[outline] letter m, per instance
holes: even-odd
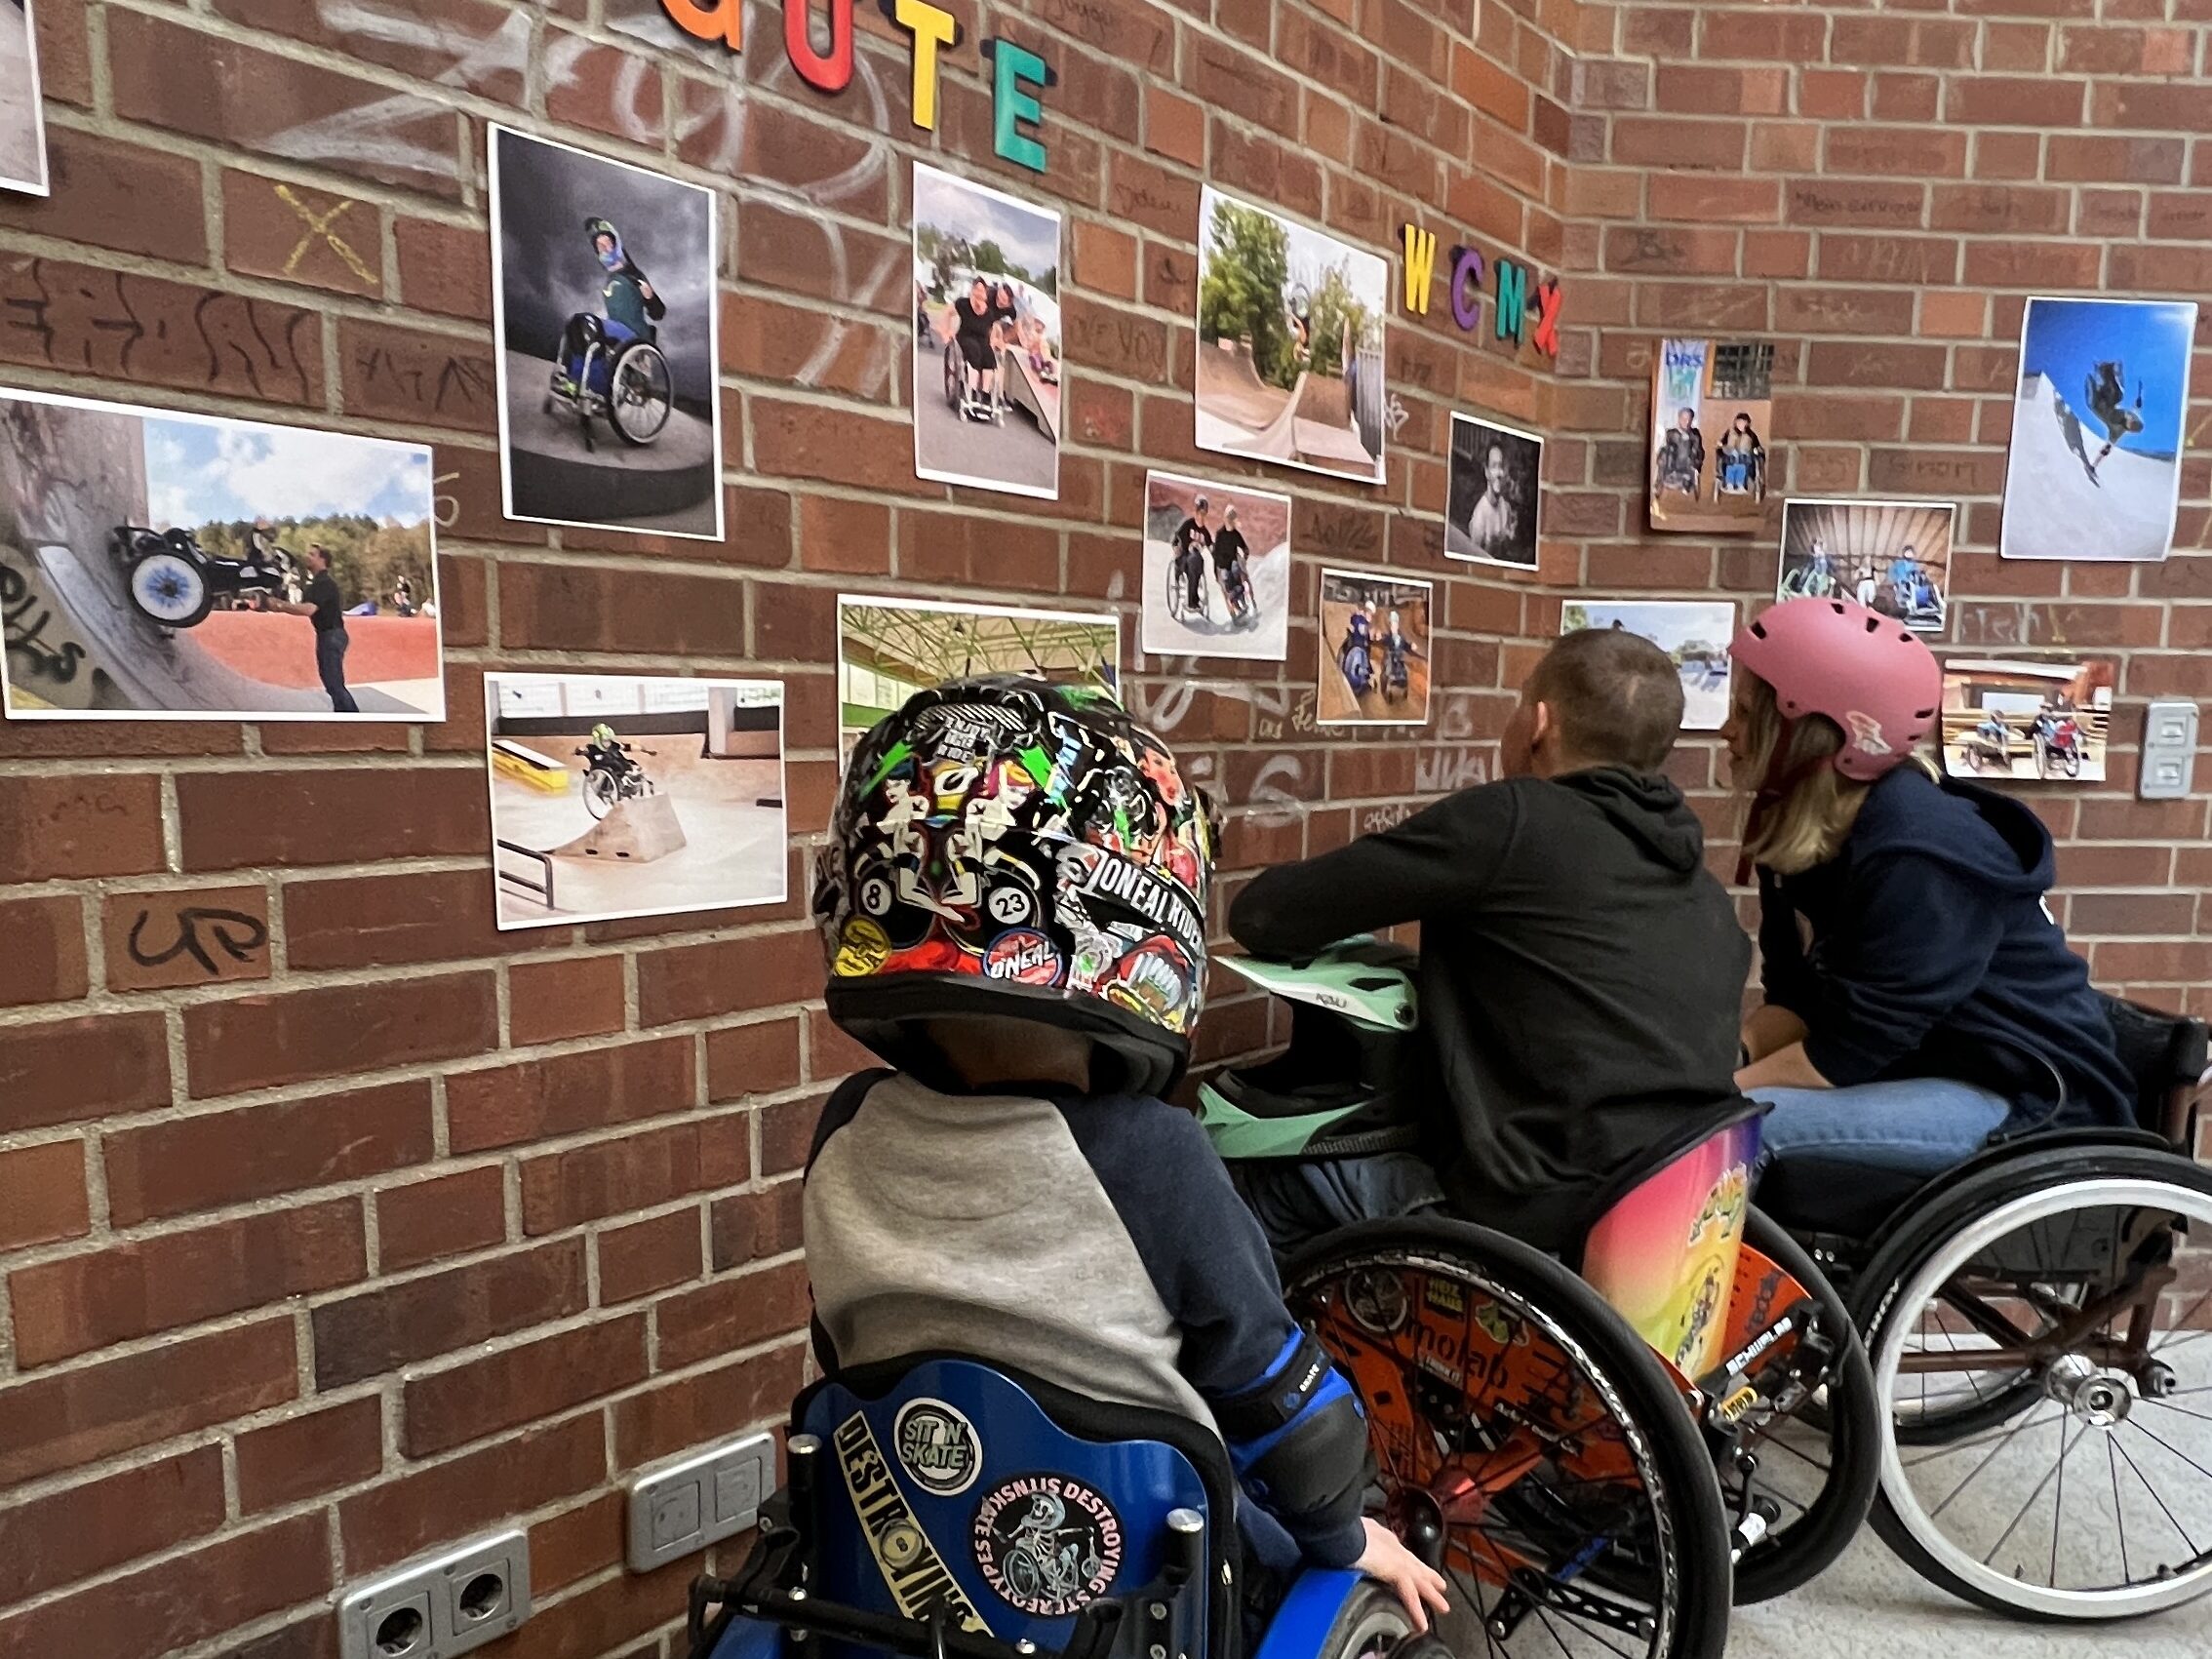
[[[1523,339],[1526,323],[1526,271],[1514,261],[1502,258],[1497,261],[1497,296],[1494,335],[1501,339],[1511,337],[1518,344]]]
[[[1438,242],[1436,234],[1408,222],[1403,227],[1404,250],[1403,272],[1405,308],[1410,313],[1424,315],[1428,312]]]

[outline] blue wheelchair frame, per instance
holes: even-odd
[[[847,1371],[809,1387],[793,1404],[786,1488],[763,1508],[763,1534],[734,1580],[698,1579],[691,1588],[691,1630],[693,1659],[779,1659],[790,1637],[821,1638],[835,1659],[881,1652],[935,1659],[1232,1659],[1241,1646],[1242,1558],[1235,1521],[1237,1489],[1225,1448],[1205,1427],[1170,1413],[1090,1400],[1017,1371],[948,1354]],[[1305,1570],[1290,1583],[1251,1659],[1314,1659],[1362,1580],[1357,1572]],[[1077,1525],[1048,1532],[1060,1565],[1086,1570],[1080,1589],[1047,1597],[1009,1583],[1007,1531],[1022,1534],[1022,1505],[1078,1514]],[[934,1434],[904,1433],[918,1411]]]
[[[612,395],[612,372],[615,358],[632,342],[655,343],[655,333],[650,329],[642,335],[613,319],[594,313],[577,313],[575,317],[588,323],[583,349],[562,362],[562,369],[582,391],[604,401]]]

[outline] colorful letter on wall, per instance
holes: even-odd
[[[1559,352],[1558,325],[1562,305],[1562,298],[1558,279],[1554,277],[1545,280],[1538,288],[1536,301],[1539,318],[1532,341],[1542,353],[1556,358]]]
[[[928,0],[895,0],[894,20],[913,35],[911,116],[914,126],[927,130],[935,129],[938,83],[938,48],[954,45],[958,34],[952,14]]]
[[[1425,315],[1429,309],[1438,238],[1434,233],[1408,223],[1403,226],[1404,255],[1403,263],[1404,304],[1409,313]]]
[[[731,52],[740,51],[742,42],[742,0],[661,0],[665,14],[686,33],[704,41],[723,41]]]
[[[1045,61],[1035,54],[1003,38],[991,42],[994,73],[995,147],[1000,157],[1041,173],[1047,167],[1046,146],[1019,131],[1019,123],[1041,126],[1043,110],[1039,101],[1026,88],[1048,84],[1050,74]]]
[[[811,0],[784,0],[784,36],[788,55],[798,74],[818,90],[829,93],[842,92],[850,82],[852,71],[852,0],[828,0],[831,45],[826,55],[815,51],[810,35]],[[734,7],[738,0],[726,0]]]
[[[1472,332],[1479,326],[1481,310],[1481,287],[1484,266],[1482,257],[1472,248],[1454,248],[1449,293],[1454,321],[1461,329]]]
[[[1495,335],[1500,339],[1511,338],[1518,344],[1524,340],[1526,326],[1526,271],[1512,261],[1501,258],[1497,263],[1497,294]]]

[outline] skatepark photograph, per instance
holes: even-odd
[[[1320,576],[1320,664],[1316,722],[1323,725],[1423,725],[1427,720],[1432,655],[1432,583],[1375,573],[1323,568]]]
[[[914,405],[915,464],[917,477],[1041,498],[1056,498],[1061,422],[1060,215],[917,162],[914,171]]]
[[[2164,560],[2171,545],[2181,479],[2180,455],[2197,306],[2194,301],[2032,297],[2023,320],[2020,378],[2012,419],[1999,549],[2003,557],[2145,562]]]
[[[14,11],[0,6],[0,188],[43,196],[49,192],[36,46],[36,30],[30,0],[18,0]]]
[[[1143,552],[1141,649],[1147,652],[1281,661],[1286,656],[1290,573],[1290,497],[1273,493],[1156,471],[1147,474]],[[1198,604],[1191,604],[1191,571],[1197,573]],[[1242,554],[1225,568],[1221,561],[1224,550]],[[1188,552],[1175,545],[1179,533],[1189,545]]]
[[[1208,187],[1202,192],[1194,436],[1197,447],[1378,485],[1385,479],[1383,347],[1389,267],[1384,258]]]
[[[4,705],[11,718],[435,722],[445,717],[429,448],[343,434],[12,391],[0,395],[0,585],[9,599]]]
[[[781,902],[787,891],[782,684],[774,681],[494,673],[486,677],[488,756],[498,927],[508,929]]]
[[[1945,502],[1792,497],[1785,504],[1776,598],[1843,596],[1921,633],[1939,635],[1947,631],[1955,504]]]
[[[1648,640],[1669,653],[1679,668],[1684,696],[1683,731],[1718,731],[1726,722],[1730,693],[1729,644],[1736,630],[1736,608],[1732,602],[1683,601],[1591,601],[1566,603],[1561,609],[1561,635],[1589,628],[1619,628]]]
[[[505,514],[510,518],[716,540],[722,537],[716,203],[711,190],[494,125],[490,138],[494,310]]]
[[[2044,782],[2096,783],[2105,780],[2115,670],[2111,661],[1986,661],[1954,659],[1946,660],[1941,723],[1943,767],[1950,775],[1966,778],[2015,778]]]
[[[1120,624],[1116,614],[841,596],[838,611],[840,742],[846,748],[919,691],[950,679],[1001,673],[1119,691]]]

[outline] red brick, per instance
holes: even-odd
[[[489,433],[496,430],[497,419],[494,364],[489,351],[476,337],[438,334],[344,318],[338,324],[340,373],[344,406],[349,414],[394,421]]]
[[[2045,129],[2081,126],[2086,81],[2039,75],[2032,76],[1964,75],[1948,81],[1944,115],[1951,123]]]
[[[414,1081],[204,1114],[110,1132],[102,1142],[110,1218],[122,1227],[378,1174],[427,1161],[434,1153],[429,1082]]]
[[[640,652],[737,658],[745,655],[743,589],[739,583],[720,576],[656,572],[652,582],[639,581],[633,571],[582,566],[532,566],[503,562],[499,567],[502,640],[510,646],[558,651]],[[487,837],[478,830],[479,847]]]
[[[283,888],[287,961],[294,969],[348,968],[423,963],[493,954],[504,948],[494,915],[493,885],[481,869],[382,875],[289,883]]]
[[[510,1041],[516,1047],[580,1037],[601,1036],[622,1030],[626,1018],[623,960],[617,953],[512,965],[508,970]]]
[[[293,770],[217,773],[188,772],[177,777],[183,869],[188,871],[375,861],[408,856],[481,855],[490,839],[488,806],[482,767],[425,767],[418,762],[407,767]]]
[[[389,1274],[502,1242],[505,1237],[505,1179],[500,1165],[484,1165],[403,1186],[385,1186],[375,1194],[380,1270]]]
[[[798,1019],[789,1017],[711,1030],[707,1035],[707,1081],[709,1101],[720,1102],[795,1087],[801,1080]]]
[[[597,1236],[599,1300],[603,1306],[613,1306],[698,1277],[702,1268],[700,1211],[695,1207],[687,1207],[625,1226],[609,1226]]]
[[[795,1261],[718,1280],[697,1289],[679,1292],[654,1303],[659,1333],[658,1363],[665,1368],[675,1368],[756,1344],[805,1324],[810,1307],[805,1263]]]
[[[9,1277],[18,1363],[26,1368],[113,1344],[360,1280],[367,1266],[360,1201],[345,1199],[285,1210],[257,1212],[219,1224],[119,1244],[20,1269]]]
[[[372,202],[364,202],[294,182],[227,169],[223,176],[224,265],[235,272],[357,296],[375,296],[382,292],[382,210]]]
[[[0,1386],[0,1487],[89,1462],[288,1401],[298,1391],[293,1323],[288,1317],[170,1343],[129,1356]]]
[[[22,1600],[220,1527],[225,1516],[221,1455],[210,1444],[162,1460],[132,1465],[110,1475],[0,1508],[0,1605]]]
[[[2182,180],[2186,143],[2175,138],[2053,135],[2049,141],[2045,176],[2053,181],[2077,181],[2174,184]]]
[[[161,869],[163,860],[159,780],[150,773],[88,773],[68,776],[0,775],[0,884],[137,874]]]
[[[320,6],[301,6],[290,0],[217,0],[217,13],[251,29],[285,36],[333,52],[347,54],[420,80],[433,80],[510,104],[520,103],[524,90],[523,54],[501,47],[502,39],[511,39],[512,12],[496,0],[441,0],[437,29],[357,28],[342,13],[335,16]]]
[[[403,1446],[410,1457],[424,1458],[503,1430],[521,1426],[644,1380],[648,1370],[645,1319],[643,1314],[544,1337],[411,1380],[405,1387]]]
[[[802,1382],[806,1344],[796,1341],[767,1352],[650,1388],[616,1402],[612,1408],[616,1467],[629,1470],[707,1442],[784,1417]]]
[[[207,247],[201,192],[201,168],[198,161],[51,124],[45,134],[51,193],[43,198],[9,194],[0,198],[0,227],[194,265],[207,263]]]
[[[657,67],[617,46],[589,43],[561,31],[553,31],[546,50],[557,54],[566,70],[547,92],[547,115],[558,124],[582,127],[628,140],[657,139],[663,126],[663,91]]]
[[[394,223],[394,239],[398,256],[400,296],[409,306],[480,322],[492,319],[489,241],[481,230],[431,219],[401,217]],[[454,643],[451,618],[446,629],[448,644]]]
[[[566,1240],[372,1289],[314,1309],[313,1322],[317,1386],[330,1391],[429,1357],[508,1334],[579,1312],[587,1302],[582,1241]]]
[[[0,900],[0,936],[8,940],[8,951],[0,957],[0,1007],[67,1001],[83,996],[89,987],[82,904],[75,896],[58,896]]]
[[[185,1042],[193,1092],[204,1096],[473,1054],[491,1049],[497,1040],[493,976],[479,972],[437,976],[419,975],[394,982],[294,991],[199,1004],[184,1011]]]
[[[598,1413],[589,1413],[505,1440],[432,1466],[413,1470],[393,1481],[341,1501],[338,1511],[348,1571],[368,1572],[401,1560],[430,1544],[464,1535],[598,1485],[607,1474],[604,1431]],[[540,1615],[533,1620],[531,1641],[534,1642]]]
[[[691,1192],[737,1184],[749,1175],[747,1121],[743,1113],[728,1113],[719,1118],[682,1124],[598,1142],[524,1162],[521,1172],[525,1234],[539,1235],[618,1212],[649,1207]]]
[[[327,1517],[319,1513],[294,1517],[257,1530],[232,1535],[194,1551],[11,1615],[0,1616],[0,1653],[100,1652],[121,1659],[157,1659],[302,1600],[321,1597],[333,1583]]]
[[[240,1510],[247,1515],[297,1502],[374,1478],[381,1470],[383,1455],[381,1400],[374,1394],[238,1434],[235,1442]]]
[[[695,1104],[694,1041],[688,1037],[662,1037],[622,1044],[600,1045],[582,1051],[521,1061],[489,1070],[454,1075],[448,1079],[448,1106],[454,1151],[469,1152],[686,1110]]]
[[[802,1242],[803,1181],[782,1179],[755,1191],[738,1194],[714,1202],[710,1217],[714,1272],[719,1273],[798,1249]]]
[[[640,1020],[650,1026],[760,1008],[785,999],[794,987],[813,987],[822,972],[819,937],[810,928],[669,949],[640,955],[638,961]]]
[[[272,971],[267,889],[256,884],[217,888],[178,889],[105,894],[101,914],[106,982],[110,990],[127,992],[192,987],[268,979]]]
[[[0,1152],[0,1252],[54,1241],[85,1236],[90,1227],[84,1143],[75,1139]]]
[[[612,1490],[532,1525],[530,1530],[531,1585],[533,1598],[541,1598],[621,1561],[626,1550],[626,1495]]]
[[[98,1015],[0,1027],[0,1133],[134,1111],[170,1103],[170,1083],[166,1040],[159,1013]]]

